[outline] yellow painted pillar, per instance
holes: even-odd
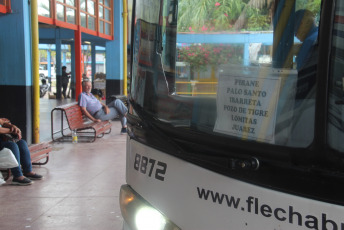
[[[123,0],[123,11],[122,15],[123,19],[123,91],[124,95],[127,95],[127,35],[128,19],[127,21],[128,15],[127,4],[127,0]]]
[[[38,13],[38,7],[37,0],[31,0],[31,17],[32,51],[32,67],[33,89],[33,143],[39,143],[40,118],[40,99],[39,90],[40,92],[39,85],[39,49],[38,44],[39,46]]]

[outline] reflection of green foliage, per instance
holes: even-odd
[[[241,0],[219,0],[215,1],[203,0],[179,0],[178,31],[181,32],[202,32],[221,31],[230,29],[233,24],[240,14],[245,6],[245,3]]]
[[[39,53],[39,59],[42,63],[42,61],[47,61],[48,53],[49,50],[51,54],[51,61],[55,63],[56,51],[52,51],[51,49],[51,45],[48,45],[49,49],[47,50],[41,50],[40,48]]]
[[[298,0],[296,6],[296,11],[300,9],[307,9],[312,12],[315,17],[316,24],[317,23],[318,23],[320,19],[320,18],[321,0]]]
[[[224,45],[202,44],[202,45],[181,46],[183,47],[178,50],[178,60],[189,63],[191,68],[197,70],[205,70],[209,66],[215,67],[219,65],[229,63],[229,62],[233,63],[237,63],[241,61],[242,54],[243,50],[241,46]]]
[[[272,0],[216,0],[212,1],[208,0],[179,0],[178,9],[178,32],[202,32],[204,33],[221,31],[246,30],[251,31],[266,30],[270,29],[271,20],[270,16],[273,7]],[[321,0],[296,0],[296,10],[307,8],[317,16],[318,16],[320,12]]]
[[[45,50],[39,50],[39,55],[41,59],[42,57],[45,61],[47,58],[47,51]]]
[[[269,30],[270,26],[270,21],[271,21],[268,14],[268,11],[260,10],[256,8],[252,7],[248,7],[247,10],[247,18],[248,16],[247,25],[247,29],[248,27],[250,31],[258,31]]]
[[[320,13],[321,1],[322,0],[298,0],[296,3],[296,10],[303,9],[308,9],[310,11],[315,15],[319,14]]]

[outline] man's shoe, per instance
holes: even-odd
[[[17,185],[24,186],[31,185],[33,182],[29,179],[25,177],[24,179],[20,180],[17,178],[13,178],[12,183],[13,185]]]
[[[32,175],[25,174],[27,175],[23,175],[26,177],[30,179],[31,180],[39,180],[43,179],[43,176],[36,173]]]
[[[127,132],[127,128],[122,128],[120,134],[126,134]]]

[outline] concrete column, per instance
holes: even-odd
[[[91,60],[92,76],[91,75],[92,81],[94,80],[94,76],[96,72],[96,48],[95,44],[92,43],[91,46]]]
[[[62,92],[61,91],[62,83],[61,79],[62,77],[62,73],[61,56],[61,41],[59,38],[59,29],[56,29],[56,66],[56,97],[57,99],[61,99]]]
[[[244,52],[243,63],[244,61],[243,65],[245,66],[249,66],[250,62],[249,57],[249,43],[245,43],[244,46]]]
[[[48,72],[49,82],[51,82],[51,54],[50,50],[47,50],[47,64]]]
[[[66,54],[65,50],[62,54],[62,60],[63,66],[66,66]]]
[[[122,1],[115,1],[114,10],[114,22],[113,26],[114,34],[114,40],[106,42],[106,98],[108,98],[112,95],[121,94],[123,93],[123,58],[122,60],[123,54],[123,29],[122,6]]]
[[[70,44],[71,48],[71,74],[72,72],[71,81],[71,89],[72,93],[71,94],[71,98],[75,99],[75,91],[76,75],[76,71],[75,62],[76,64],[75,57],[75,47],[74,43],[72,43]]]
[[[81,63],[81,48],[82,44],[81,35],[81,30],[79,26],[78,30],[74,31],[74,38],[75,44],[74,42],[75,56],[75,77],[76,81],[75,94],[76,98],[78,98],[78,95],[82,92],[81,81],[82,66]]]

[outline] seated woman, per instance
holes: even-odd
[[[17,127],[15,125],[11,124],[9,120],[5,118],[0,118],[0,144],[1,148],[4,147],[10,149],[13,153],[19,164],[19,166],[11,169],[13,175],[13,179],[12,184],[19,185],[29,185],[33,183],[32,180],[39,180],[43,178],[42,176],[32,171],[32,168],[30,152],[27,144],[25,140],[21,139],[21,130]],[[14,141],[7,139],[8,133],[17,139]]]

